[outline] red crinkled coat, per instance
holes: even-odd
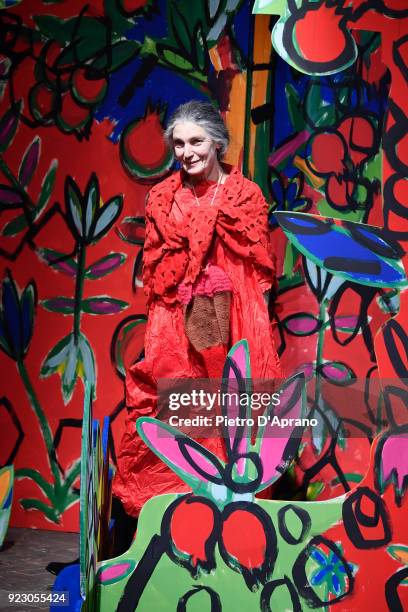
[[[281,368],[274,344],[267,308],[263,295],[275,282],[275,271],[269,247],[267,216],[268,206],[258,186],[244,177],[237,168],[232,168],[222,188],[220,205],[212,207],[191,206],[181,223],[171,213],[175,194],[182,188],[181,173],[175,173],[151,189],[146,208],[146,232],[143,279],[149,309],[145,340],[145,359],[130,368],[126,380],[126,394],[127,416],[125,430],[117,458],[118,465],[113,485],[113,493],[120,498],[128,514],[136,517],[144,503],[153,495],[190,490],[187,486],[149,450],[137,434],[135,424],[137,418],[144,415],[155,416],[157,411],[157,381],[162,378],[204,378],[208,375],[185,334],[183,306],[177,300],[177,288],[180,282],[194,283],[209,260],[224,270],[231,281],[232,293],[230,320],[230,345],[245,337],[249,342],[252,378],[281,378]],[[207,439],[204,444],[223,459],[223,446],[220,439]]]

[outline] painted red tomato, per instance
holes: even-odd
[[[105,77],[94,78],[91,74],[87,73],[85,69],[79,68],[73,73],[72,84],[72,92],[75,99],[84,104],[93,105],[101,101],[104,97],[106,93],[108,83]]]
[[[62,97],[62,105],[57,119],[60,126],[64,131],[73,131],[84,126],[88,120],[90,114],[88,109],[78,105],[69,92],[67,92]]]
[[[41,122],[47,121],[51,116],[55,107],[57,96],[55,91],[51,89],[44,83],[37,83],[31,90],[29,96],[29,103],[30,111],[34,119]]]
[[[311,146],[311,162],[318,173],[323,174],[327,174],[331,173],[342,174],[344,170],[344,165],[343,160],[345,160],[346,154],[345,142],[336,133],[330,132],[325,132],[323,133],[319,133],[313,138]]]
[[[144,8],[150,4],[150,0],[119,0],[119,4],[123,11],[129,14],[139,11]]]
[[[345,34],[339,27],[339,22],[343,16],[335,14],[335,8],[328,8],[324,3],[316,10],[310,10],[296,22],[295,29],[296,40],[302,56],[309,61],[322,63],[334,60],[341,55],[345,48],[346,44],[346,39]]]
[[[222,536],[223,544],[228,554],[237,560],[241,566],[249,570],[262,567],[265,561],[265,557],[267,545],[266,539],[265,528],[260,519],[253,513],[242,509],[233,511],[224,521],[222,529]]]
[[[327,197],[330,202],[337,206],[348,206],[348,202],[347,197],[351,197],[353,192],[354,186],[354,182],[345,180],[344,178],[335,176],[331,176],[328,180],[326,190]]]
[[[179,552],[190,557],[192,566],[196,566],[199,561],[203,562],[207,561],[206,556],[205,546],[214,529],[214,510],[208,505],[192,498],[188,498],[177,505],[172,514],[170,525],[170,533],[173,543]]]
[[[348,154],[355,165],[357,165],[371,154],[371,150],[374,144],[375,138],[375,132],[372,123],[364,117],[360,116],[351,116],[343,120],[338,127],[338,130],[344,137],[349,146]]]
[[[159,112],[154,111],[148,113],[146,116],[133,122],[127,126],[121,136],[120,147],[121,160],[126,169],[134,176],[140,179],[155,179],[165,174],[171,166],[173,159],[172,153],[169,149],[163,137],[163,128],[161,124]]]

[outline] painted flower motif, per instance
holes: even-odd
[[[382,437],[376,449],[376,463],[379,467],[377,475],[377,486],[381,492],[392,482],[397,503],[400,505],[405,492],[408,486],[408,447],[407,443],[408,431],[408,425],[403,425],[385,433]]]
[[[82,195],[77,185],[71,177],[67,177],[65,185],[65,198],[69,225],[72,233],[77,242],[81,244],[86,245],[98,240],[108,232],[120,214],[123,206],[123,200],[122,196],[116,196],[112,198],[104,204],[101,202],[98,178],[93,172],[85,190],[84,195]]]
[[[309,142],[309,156],[306,160],[310,170],[316,175],[326,179],[325,188],[325,195],[328,203],[334,208],[340,211],[366,209],[371,206],[375,184],[364,176],[364,166],[378,151],[379,144],[375,126],[375,119],[369,116],[360,116],[356,114],[345,118],[334,128],[323,128],[315,132]]]
[[[19,361],[23,360],[28,350],[33,330],[34,314],[37,301],[35,282],[30,282],[21,293],[17,287],[9,270],[2,284],[2,302],[0,310],[0,349],[4,351],[12,360]]]
[[[41,376],[46,377],[58,372],[61,377],[64,402],[68,403],[72,396],[78,377],[82,379],[83,383],[87,380],[94,389],[96,379],[95,360],[92,348],[88,340],[84,334],[80,332],[77,338],[72,332],[60,340],[48,354],[41,368]]]
[[[313,572],[310,578],[310,583],[314,586],[319,586],[324,585],[326,590],[326,595],[325,599],[327,602],[329,594],[338,597],[347,591],[346,576],[346,568],[343,562],[332,549],[327,554],[320,548],[314,547],[311,553],[311,558],[316,562],[318,566]],[[348,563],[348,567],[354,574],[357,569],[355,565]],[[336,544],[342,554],[342,549],[340,543]]]
[[[270,225],[277,226],[277,222],[273,215],[276,210],[290,211],[307,212],[311,207],[312,202],[310,198],[303,196],[304,180],[304,174],[299,173],[288,180],[284,180],[283,176],[278,172],[270,167],[269,177],[270,185],[270,189],[273,199],[273,203],[269,219]]]

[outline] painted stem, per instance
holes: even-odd
[[[320,304],[319,309],[319,319],[321,324],[318,335],[316,358],[316,375],[315,396],[315,404],[319,405],[318,401],[321,394],[321,375],[320,371],[317,371],[319,367],[323,364],[323,359],[324,337],[326,329],[326,324],[328,319],[327,314],[327,300],[323,298]]]
[[[75,290],[75,303],[73,331],[75,344],[78,343],[80,331],[80,325],[82,310],[82,302],[84,283],[85,274],[86,252],[85,245],[81,244],[79,249],[77,265],[76,283]]]
[[[50,427],[44,412],[39,402],[23,361],[20,358],[17,362],[18,370],[22,380],[32,408],[37,418],[47,451],[51,469],[56,485],[59,487],[61,483],[59,470],[53,454],[53,441]]]

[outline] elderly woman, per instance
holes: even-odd
[[[220,114],[211,104],[199,101],[190,101],[177,109],[169,121],[166,136],[181,169],[153,187],[150,191],[146,207],[146,237],[144,249],[144,285],[148,306],[148,320],[145,339],[145,360],[131,367],[126,382],[128,412],[125,431],[118,457],[118,468],[114,482],[114,495],[120,499],[127,514],[136,517],[144,503],[153,495],[186,490],[186,486],[146,447],[136,433],[135,422],[140,415],[155,415],[157,408],[157,380],[161,378],[193,378],[220,377],[227,351],[231,345],[244,337],[249,341],[253,378],[278,378],[282,373],[273,341],[265,296],[275,282],[275,270],[268,247],[267,204],[258,186],[244,177],[238,168],[228,166],[221,161],[229,142],[229,136]],[[206,440],[207,445],[213,452],[223,453],[221,440]]]

